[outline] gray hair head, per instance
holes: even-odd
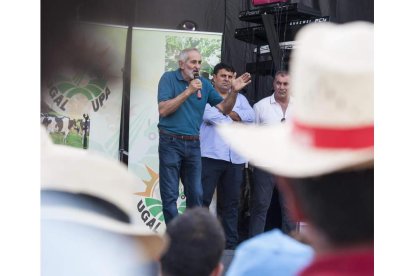
[[[185,62],[188,58],[188,53],[194,51],[198,52],[199,53],[201,52],[196,48],[192,47],[194,48],[188,48],[181,50],[178,57],[178,61],[180,61]]]

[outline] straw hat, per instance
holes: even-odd
[[[45,130],[42,127],[41,146],[41,185],[42,191],[57,191],[75,194],[84,194],[96,197],[112,204],[124,212],[129,218],[132,223],[126,223],[90,210],[61,205],[42,205],[42,221],[54,220],[79,224],[123,235],[136,236],[143,248],[148,258],[155,259],[159,257],[167,245],[167,238],[160,235],[143,226],[139,226],[134,219],[139,216],[136,207],[136,200],[134,196],[139,180],[123,165],[116,160],[108,159],[88,151],[67,146],[53,144]]]
[[[291,122],[276,126],[249,126],[237,124],[220,127],[219,132],[235,149],[252,163],[278,175],[301,178],[320,175],[356,166],[373,166],[374,150],[374,132],[373,99],[374,95],[373,72],[373,24],[365,22],[354,22],[340,25],[331,23],[311,24],[300,31],[296,39],[299,46],[292,54],[291,71],[291,91],[296,100]]]

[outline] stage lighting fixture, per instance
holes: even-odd
[[[198,30],[198,24],[193,21],[189,20],[185,20],[181,22],[177,27],[178,30],[181,30],[194,31]]]

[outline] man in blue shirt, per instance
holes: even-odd
[[[302,243],[283,233],[278,228],[273,230],[263,233],[245,241],[238,247],[228,270],[225,276],[234,276],[277,275],[290,276],[297,275],[300,270],[311,262],[314,255],[314,250],[308,245]]]
[[[241,186],[243,182],[243,172],[244,166],[247,160],[239,155],[231,149],[229,144],[224,142],[216,130],[216,126],[220,124],[228,124],[241,122],[248,123],[253,123],[255,116],[253,109],[243,95],[238,94],[232,110],[227,116],[220,112],[217,108],[207,104],[204,111],[203,120],[200,131],[200,136],[202,163],[203,206],[209,207],[211,203],[214,192],[217,186],[217,213],[220,219],[226,234],[226,249],[234,249],[238,243],[238,233],[237,229],[238,221],[238,209]],[[230,65],[220,63],[215,66],[213,74],[214,87],[224,99],[229,95],[231,88],[231,84],[235,71]]]
[[[199,131],[204,110],[207,103],[218,108],[224,114],[230,113],[236,101],[238,92],[251,82],[249,73],[245,73],[231,82],[231,92],[224,100],[212,86],[208,79],[197,78],[201,65],[201,53],[195,48],[181,50],[178,61],[179,70],[164,73],[159,82],[158,90],[159,130],[159,182],[165,222],[168,224],[178,213],[176,202],[179,194],[179,183],[180,177],[183,184],[187,207],[202,206],[201,159],[199,135]]]

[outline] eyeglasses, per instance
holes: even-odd
[[[280,122],[283,123],[287,120],[283,117]]]

